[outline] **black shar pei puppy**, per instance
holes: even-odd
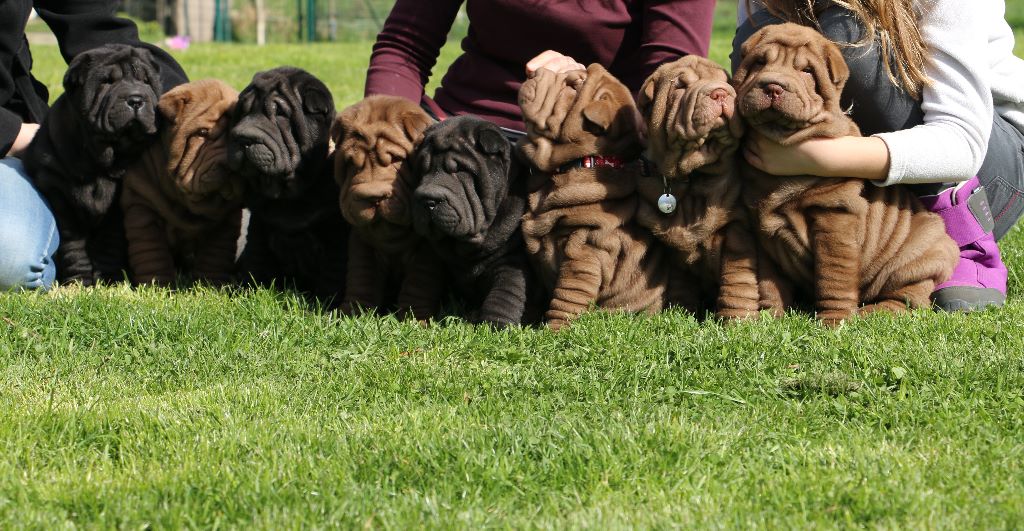
[[[471,309],[470,320],[501,326],[522,323],[527,307],[527,296],[533,290],[520,223],[526,208],[526,183],[512,154],[511,145],[494,124],[472,116],[459,116],[433,125],[427,129],[416,156],[422,180],[414,192],[413,222],[415,229],[429,240],[447,266],[457,293]]]
[[[246,183],[245,205],[251,211],[246,245],[239,259],[242,273],[261,285],[275,282],[310,293],[322,302],[332,305],[340,302],[345,280],[345,256],[348,228],[341,215],[337,199],[339,193],[329,156],[329,131],[336,112],[332,94],[319,79],[299,68],[280,67],[256,74],[251,82],[240,94],[231,122],[227,155],[230,168],[242,175]]]
[[[50,204],[57,222],[60,242],[55,258],[59,279],[90,285],[100,279],[120,280],[126,265],[126,242],[118,198],[127,165],[140,155],[157,138],[158,124],[157,103],[162,90],[158,67],[149,50],[118,44],[110,44],[81,53],[70,63],[63,82],[65,91],[55,102],[26,153],[25,164],[38,189]]]

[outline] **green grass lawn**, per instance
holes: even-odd
[[[357,527],[747,527],[1016,528],[1024,521],[1024,236],[1018,228],[1003,242],[1012,293],[1005,309],[966,316],[920,312],[903,317],[871,316],[830,331],[800,314],[724,326],[672,311],[652,317],[591,313],[564,333],[516,329],[497,332],[450,320],[423,327],[386,318],[335,319],[310,310],[293,295],[264,291],[59,289],[47,294],[0,294],[0,517],[0,528]],[[325,79],[341,106],[359,99],[370,44],[326,44],[314,46],[198,46],[176,55],[194,79],[216,75],[241,88],[255,70],[282,64],[302,65]],[[36,72],[53,88],[62,72],[55,48],[38,48]],[[723,61],[732,18],[721,16],[712,57]],[[447,65],[457,50],[449,46],[441,62]]]

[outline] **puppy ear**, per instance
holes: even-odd
[[[477,144],[481,151],[487,154],[492,155],[500,154],[508,146],[508,142],[497,130],[486,128],[479,131],[477,138]]]
[[[838,47],[830,43],[825,46],[823,55],[825,62],[831,81],[841,93],[849,77],[850,73],[849,68],[843,56]]]
[[[68,91],[84,85],[89,75],[92,71],[97,58],[100,53],[95,50],[88,50],[77,55],[70,63],[64,77],[63,82],[64,90]]]
[[[755,47],[756,48],[765,38],[768,31],[768,27],[765,27],[756,32],[747,39],[741,46],[741,57],[745,57],[749,55]]]
[[[644,83],[637,96],[637,107],[642,116],[647,117],[650,115],[650,110],[654,100],[657,82],[660,77],[659,73],[655,71]]]
[[[331,143],[333,143],[336,149],[341,143],[344,133],[344,125],[342,122],[342,117],[338,116],[332,123],[329,132],[329,136]]]
[[[733,73],[732,80],[733,87],[738,87],[743,84],[749,73],[750,68],[754,60],[750,56],[756,48],[764,41],[770,27],[770,25],[756,32],[741,45],[740,62]]]
[[[410,111],[403,114],[400,119],[401,125],[407,137],[415,143],[419,141],[423,136],[424,130],[431,124],[432,120],[429,115],[421,111],[418,112]]]
[[[159,100],[158,105],[158,109],[163,116],[171,123],[175,123],[177,117],[181,114],[184,109],[192,100],[192,93],[181,85],[164,94]]]
[[[611,104],[607,100],[599,98],[585,106],[582,112],[585,121],[585,125],[587,124],[601,132],[606,132],[610,127],[614,118]]]
[[[301,96],[303,104],[303,108],[307,113],[316,114],[326,114],[333,110],[333,102],[329,93],[326,93],[316,87],[308,87],[302,91]]]

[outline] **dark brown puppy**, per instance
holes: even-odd
[[[731,318],[748,316],[760,309],[756,270],[756,245],[749,219],[741,202],[741,180],[737,153],[744,127],[735,110],[736,94],[724,70],[708,59],[691,55],[659,67],[640,90],[638,105],[647,122],[648,136],[647,156],[655,170],[641,178],[638,188],[641,198],[636,219],[672,250],[674,269],[670,285],[670,302],[696,309],[713,300],[718,317]],[[677,200],[674,211],[664,212],[658,203],[666,193]]]
[[[427,241],[415,232],[412,225],[412,193],[420,181],[411,157],[423,136],[423,132],[433,121],[418,105],[404,98],[389,96],[370,96],[342,111],[333,124],[331,135],[336,145],[334,174],[340,188],[340,205],[342,214],[351,225],[353,232],[349,239],[346,291],[341,309],[350,313],[361,308],[382,308],[396,303],[399,312],[407,312],[420,321],[436,316],[444,289],[443,268]]]
[[[89,286],[99,279],[120,280],[126,265],[125,236],[119,201],[121,183],[126,167],[157,139],[159,120],[155,107],[162,90],[157,64],[149,50],[119,44],[111,44],[80,53],[69,65],[64,81],[64,93],[57,99],[26,152],[25,165],[37,188],[48,202],[57,221],[60,243],[55,256],[58,278],[62,281],[76,281]]]
[[[173,283],[177,270],[191,272],[195,278],[219,284],[229,282],[233,271],[241,219],[242,179],[226,168],[226,142],[229,112],[237,101],[238,91],[217,80],[201,80],[177,87],[161,96],[158,107],[167,124],[160,137],[126,173],[121,203],[124,211],[131,279],[136,284],[152,283],[167,285]]]
[[[255,74],[251,82],[240,94],[231,118],[227,152],[228,166],[243,176],[245,184],[244,206],[250,210],[246,244],[238,260],[242,274],[260,284],[294,287],[313,296],[318,302],[333,306],[340,302],[344,289],[348,227],[341,215],[338,203],[339,189],[334,179],[329,147],[329,131],[336,114],[332,94],[323,82],[305,70],[293,67],[280,67]]]
[[[455,292],[466,307],[466,317],[474,321],[502,327],[531,320],[531,295],[534,290],[520,228],[521,219],[526,207],[525,183],[513,153],[513,148],[495,124],[474,116],[464,115],[447,119],[428,127],[416,155],[416,169],[422,175],[413,195],[413,223],[416,231],[427,238],[443,262]]]
[[[603,308],[653,312],[662,310],[669,273],[662,248],[651,234],[635,222],[638,200],[636,187],[641,169],[638,159],[642,150],[641,119],[628,89],[597,63],[585,70],[560,75],[543,68],[520,88],[519,99],[528,132],[517,147],[534,169],[528,181],[528,209],[523,218],[522,229],[531,261],[552,298],[544,319],[555,330],[567,324],[594,303]]]
[[[901,311],[910,307],[927,307],[934,286],[948,278],[957,262],[958,248],[945,232],[941,218],[925,210],[910,191],[900,186],[878,187],[859,179],[820,178],[811,176],[779,177],[768,175],[748,166],[746,172],[746,201],[756,217],[760,245],[774,261],[779,273],[777,299],[788,306],[790,287],[813,287],[812,297],[820,319],[833,324],[856,314],[880,310]],[[859,129],[838,105],[849,71],[838,48],[814,30],[791,23],[763,28],[742,45],[743,59],[735,74],[740,113],[754,130],[785,146],[809,139],[859,135]]]

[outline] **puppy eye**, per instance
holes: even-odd
[[[813,68],[809,67],[807,67],[802,70],[803,73],[808,74],[813,76],[814,72]]]
[[[686,89],[688,85],[687,84],[682,78],[676,78],[675,83],[675,87],[679,89]]]
[[[209,137],[210,132],[210,128],[202,128],[198,130],[197,129],[196,135],[204,138]]]

